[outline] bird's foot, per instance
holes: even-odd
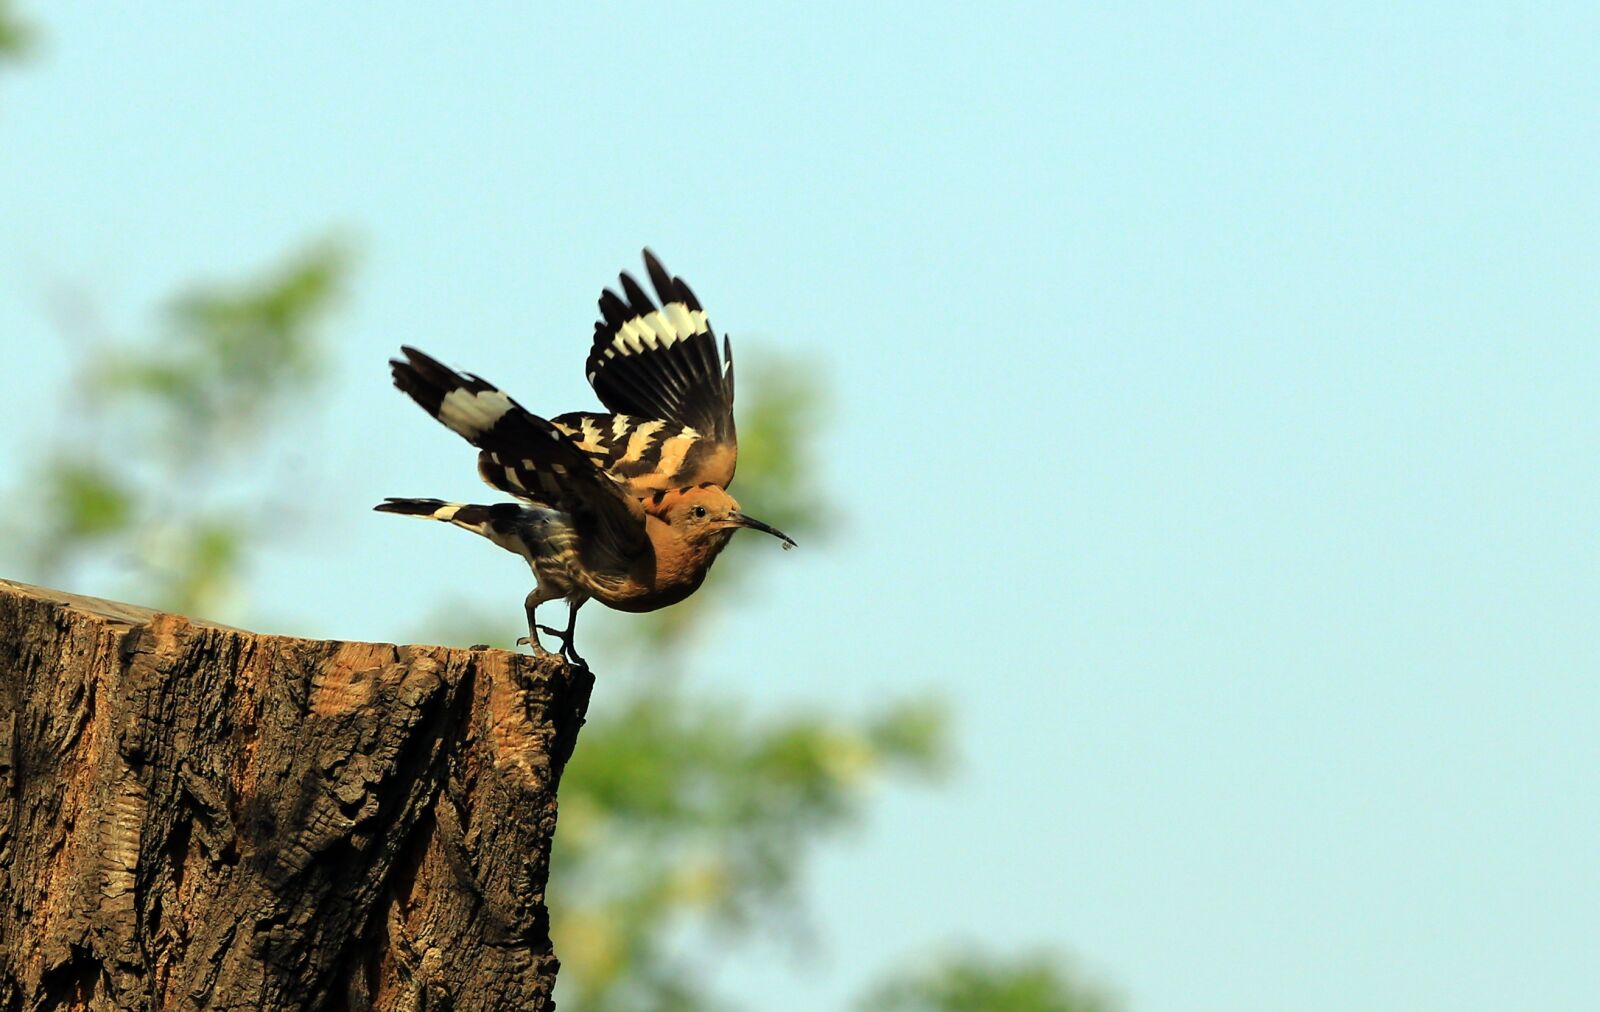
[[[536,629],[556,637],[560,640],[560,654],[583,669],[588,670],[587,662],[577,654],[569,631],[539,624]]]
[[[547,649],[541,644],[537,638],[526,636],[520,637],[516,640],[516,646],[530,646],[534,657],[539,658],[553,656],[552,652]]]

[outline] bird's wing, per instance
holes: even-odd
[[[502,391],[479,376],[458,373],[412,347],[402,347],[404,359],[391,359],[394,383],[436,419],[480,449],[479,472],[488,484],[520,498],[571,513],[580,532],[589,524],[604,526],[624,553],[641,549],[645,542],[645,520],[641,503],[589,453],[551,422],[527,411]]]
[[[726,488],[732,482],[738,447],[733,416],[734,379],[731,346],[724,338],[725,363],[719,358],[715,335],[700,304],[685,282],[670,275],[647,248],[643,254],[646,268],[661,304],[659,308],[627,272],[620,275],[621,295],[607,288],[598,300],[602,319],[596,323],[594,343],[586,363],[586,375],[602,403],[612,412],[636,421],[635,436],[655,422],[648,435],[658,456],[673,461],[681,438],[703,446],[693,452],[686,449],[674,468],[661,468],[662,476],[630,475],[630,482],[647,481],[649,488],[678,487],[711,481]],[[645,460],[651,451],[645,448],[627,464]]]
[[[552,417],[551,423],[570,438],[601,467],[639,498],[646,498],[655,491],[688,487],[711,481],[724,486],[732,478],[735,448],[682,424],[630,415],[575,412]]]

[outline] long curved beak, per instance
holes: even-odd
[[[770,525],[738,512],[730,513],[730,519],[737,525],[767,533],[781,540],[785,550],[796,547],[796,543],[789,537]]]

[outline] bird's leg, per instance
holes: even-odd
[[[575,663],[587,669],[587,663],[575,652],[574,641],[576,615],[578,610],[587,598],[569,599],[569,621],[566,630],[557,630],[553,627],[541,625],[536,628],[561,638],[561,653]]]
[[[541,601],[538,596],[537,589],[529,594],[525,600],[525,610],[529,626],[529,633],[527,637],[518,638],[517,645],[526,644],[530,646],[535,657],[542,657],[549,656],[550,652],[540,643],[538,636],[538,631],[541,627],[537,624],[535,613],[536,607]]]

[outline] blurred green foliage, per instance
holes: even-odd
[[[0,65],[19,60],[29,54],[35,41],[35,33],[31,26],[16,13],[16,7],[12,0],[0,0]]]
[[[163,332],[154,340],[103,349],[88,377],[95,391],[131,407],[151,409],[165,430],[167,455],[184,460],[235,450],[239,441],[254,439],[270,416],[287,403],[300,403],[321,375],[321,329],[349,267],[349,252],[343,244],[328,239],[299,251],[262,279],[240,284],[198,286],[178,296],[166,307]]]
[[[322,329],[348,271],[349,252],[338,242],[324,241],[306,247],[258,280],[195,287],[168,303],[154,332],[134,340],[81,339],[80,367],[60,399],[62,414],[24,486],[38,505],[11,518],[10,542],[32,577],[46,583],[69,581],[76,570],[109,562],[126,573],[131,594],[145,604],[214,618],[234,597],[251,539],[259,535],[262,508],[256,495],[227,495],[228,486],[262,475],[266,422],[309,400],[321,379]]]
[[[792,914],[796,907],[795,882],[803,857],[820,839],[860,818],[868,784],[891,773],[927,776],[940,770],[944,756],[944,724],[938,708],[914,704],[889,707],[861,722],[814,714],[794,714],[767,721],[752,721],[737,704],[657,685],[635,691],[585,726],[581,745],[562,782],[560,827],[551,879],[552,933],[563,961],[561,1003],[591,1012],[662,1008],[707,1008],[720,1003],[701,983],[715,953],[726,957],[740,933],[772,915]],[[671,943],[687,929],[707,943],[686,950]]]
[[[1065,972],[1063,959],[1045,953],[1012,958],[965,952],[945,954],[929,966],[890,977],[859,1003],[860,1012],[1072,1012],[1113,1012],[1118,1006],[1111,998],[1074,980]]]

